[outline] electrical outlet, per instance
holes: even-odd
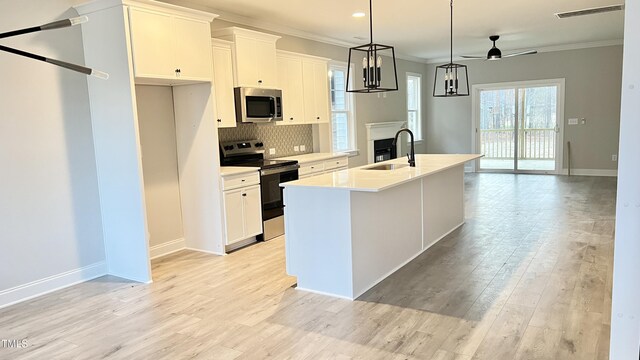
[[[578,120],[580,119],[576,118],[569,118],[568,121],[568,125],[578,125]]]
[[[304,145],[300,145],[300,151],[306,151],[306,146]]]
[[[276,149],[274,148],[269,148],[269,154],[272,155],[276,154]]]
[[[581,118],[580,120],[582,125],[585,125],[586,123],[586,119],[585,118]]]
[[[294,146],[294,152],[296,152],[300,151],[299,146]]]
[[[615,154],[613,154],[611,158],[613,162],[617,161],[617,155]]]

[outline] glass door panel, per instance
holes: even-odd
[[[516,149],[515,142],[516,116],[516,88],[509,89],[487,90],[480,90],[480,108],[479,141],[481,153],[485,155],[480,161],[480,170],[515,170],[515,153]]]
[[[518,147],[517,170],[538,171],[554,171],[556,167],[556,150],[558,127],[557,120],[557,113],[558,86],[538,86],[518,89]]]

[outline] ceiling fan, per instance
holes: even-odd
[[[486,56],[468,56],[462,55],[461,58],[472,59],[500,60],[502,58],[513,57],[517,56],[537,54],[537,50],[529,50],[521,52],[511,54],[503,55],[502,54],[501,50],[496,47],[496,42],[500,37],[497,35],[493,35],[488,38],[493,42],[493,47],[489,50]]]

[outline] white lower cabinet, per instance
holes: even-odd
[[[261,191],[259,181],[259,174],[255,174],[223,178],[223,195],[225,227],[225,245],[230,245],[257,235],[262,234],[262,212]]]
[[[348,156],[340,157],[321,161],[309,162],[300,164],[299,173],[299,178],[301,179],[317,175],[331,173],[336,171],[348,169]]]
[[[260,186],[255,184],[254,186],[224,191],[224,202],[226,234],[226,246],[262,233],[261,201]]]

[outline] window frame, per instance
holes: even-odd
[[[422,104],[422,92],[423,88],[422,79],[422,74],[410,72],[406,72],[405,81],[406,79],[406,119],[407,127],[413,132],[416,144],[420,143],[424,140],[423,137]],[[419,79],[418,83],[417,104],[417,110],[409,110],[409,77],[417,78]],[[409,112],[416,112],[417,124],[417,129],[412,129],[409,125]]]
[[[345,77],[349,74],[349,82],[352,82],[354,70],[353,64],[349,64],[350,69],[348,69],[348,65],[346,62],[334,61],[330,61],[328,65],[329,73],[329,102],[331,118],[329,124],[331,151],[348,153],[351,156],[359,154],[357,139],[357,121],[355,105],[355,98],[353,94],[354,93],[346,92],[346,88],[341,90],[345,92],[345,100],[346,110],[334,110],[332,104],[332,95],[333,91],[331,82],[334,70],[344,71]],[[336,150],[334,146],[335,142],[333,128],[333,117],[334,113],[347,113],[348,135],[349,149],[341,150]]]

